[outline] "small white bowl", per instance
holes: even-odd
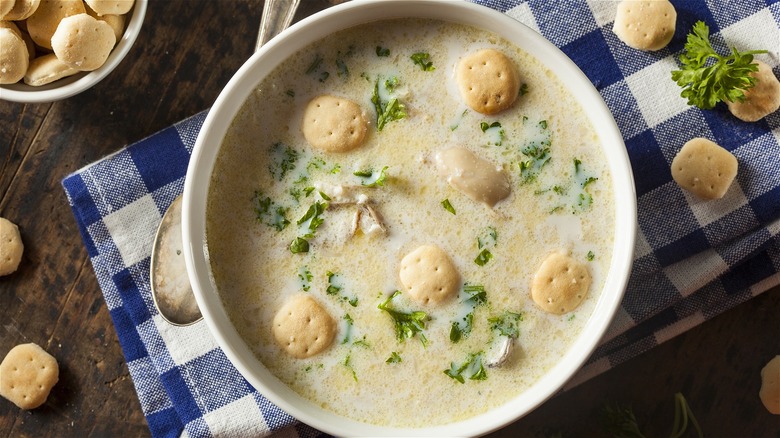
[[[41,103],[57,101],[73,96],[94,86],[115,69],[127,54],[133,45],[141,30],[147,8],[148,0],[135,0],[133,8],[128,14],[124,32],[104,64],[96,70],[89,72],[82,72],[53,82],[45,85],[36,87],[28,85],[21,81],[17,83],[0,85],[0,99],[23,103]]]
[[[272,40],[250,58],[231,79],[213,105],[197,138],[185,180],[183,214],[183,239],[186,264],[197,302],[212,333],[227,356],[245,378],[271,401],[298,419],[322,431],[338,436],[469,436],[484,434],[504,426],[527,414],[553,395],[577,372],[592,353],[611,321],[622,299],[632,264],[636,226],[636,197],[630,164],[622,137],[609,110],[599,94],[587,78],[567,56],[539,34],[504,14],[488,8],[460,0],[365,0],[341,4],[303,20]],[[206,205],[211,174],[223,139],[237,113],[259,82],[290,55],[333,32],[372,21],[404,17],[429,18],[461,23],[488,30],[500,35],[534,56],[559,77],[586,112],[598,136],[613,179],[615,222],[613,256],[605,284],[592,315],[577,338],[561,360],[528,389],[504,404],[474,417],[448,424],[421,428],[400,428],[371,425],[346,418],[324,409],[301,397],[278,379],[254,356],[231,322],[211,278],[206,241]]]

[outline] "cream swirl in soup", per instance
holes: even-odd
[[[533,57],[494,34],[467,26],[437,21],[404,19],[376,22],[338,32],[296,53],[265,78],[237,115],[223,142],[212,176],[207,209],[207,242],[214,282],[235,327],[259,359],[275,376],[311,402],[349,418],[378,425],[418,427],[449,423],[480,414],[521,394],[561,359],[588,320],[603,288],[610,260],[614,225],[614,203],[610,175],[597,138],[585,114],[557,77]],[[456,72],[461,59],[485,48],[502,52],[516,67],[521,86],[512,107],[490,115],[481,114],[464,103]],[[302,130],[307,105],[319,96],[333,96],[327,103],[355,102],[368,126],[357,142],[341,149],[338,142],[324,149],[312,147]],[[272,326],[278,311],[303,294],[311,298],[313,312],[325,312],[336,322],[335,335],[327,324],[329,346],[293,356],[280,344]],[[531,299],[531,285],[542,263],[554,252],[590,276],[575,308],[546,313]],[[426,272],[446,267],[440,287],[432,287]],[[549,283],[559,278],[548,265]],[[334,113],[326,111],[317,116],[329,120]],[[355,136],[353,127],[342,133]]]

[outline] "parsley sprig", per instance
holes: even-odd
[[[697,21],[688,35],[684,53],[678,56],[683,69],[670,72],[672,79],[683,88],[681,96],[688,99],[688,105],[694,105],[702,109],[711,109],[720,101],[744,101],[744,91],[755,86],[756,80],[750,73],[758,71],[758,65],[753,63],[753,55],[767,52],[760,50],[741,52],[732,47],[730,56],[723,56],[716,52],[709,40],[709,28],[703,21]]]

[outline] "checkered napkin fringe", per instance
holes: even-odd
[[[669,77],[692,23],[703,19],[710,27],[716,47],[725,52],[727,42],[741,50],[765,48],[771,53],[758,57],[780,74],[780,1],[673,1],[678,12],[677,31],[670,46],[658,52],[648,53],[630,49],[618,40],[611,29],[617,2],[610,1],[476,1],[506,13],[541,33],[573,59],[598,89],[618,122],[633,166],[638,198],[639,226],[632,273],[624,301],[604,340],[569,386],[573,386],[619,364],[780,283],[780,111],[756,123],[743,123],[731,116],[722,104],[708,112],[687,106]],[[155,311],[149,285],[149,264],[154,233],[166,208],[181,191],[190,153],[206,114],[202,112],[64,178],[63,184],[113,320],[147,421],[154,436],[260,436],[275,432],[282,436],[316,436],[319,432],[298,423],[252,388],[228,361],[203,322],[185,328],[167,325]],[[683,143],[696,136],[710,138],[733,153],[739,161],[739,176],[723,199],[703,202],[682,191],[671,179],[669,164]]]

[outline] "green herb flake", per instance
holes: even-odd
[[[390,356],[385,362],[389,364],[393,364],[402,362],[402,358],[401,357],[397,352],[393,351]]]
[[[588,251],[588,252],[586,257],[588,261],[593,261],[595,258],[595,253],[594,255],[593,251]]]
[[[493,254],[487,249],[483,249],[474,260],[475,263],[480,266],[484,266],[486,264],[493,258]]]
[[[434,71],[435,69],[428,53],[422,52],[418,52],[411,55],[410,59],[424,71]]]
[[[299,154],[296,150],[279,142],[273,144],[270,152],[271,154],[271,163],[269,163],[268,169],[273,178],[279,181],[283,180],[287,173],[295,169]]]
[[[379,57],[388,57],[390,54],[390,49],[379,46],[376,46],[376,55]]]
[[[399,82],[396,76],[384,81],[377,77],[371,99],[375,109],[377,117],[377,130],[382,131],[387,123],[394,121],[400,120],[406,117],[405,106],[395,97],[391,97],[385,100],[381,99],[379,90],[380,82],[384,83],[384,88],[391,94]]]
[[[307,266],[302,266],[298,272],[298,277],[300,281],[302,286],[301,286],[303,291],[309,291],[311,287],[311,282],[313,278],[313,275]]]
[[[306,71],[306,74],[310,74],[314,73],[319,70],[319,68],[323,60],[323,58],[318,54],[317,54],[312,62],[309,66]]]
[[[349,75],[349,70],[346,64],[343,60],[337,58],[336,62],[337,72],[337,76],[346,79]]]
[[[290,97],[295,97],[295,91],[291,89],[287,89],[289,90],[286,90],[285,94],[289,96]]]
[[[386,170],[387,170],[389,166],[383,166],[379,172],[375,172],[373,169],[365,170],[360,170],[352,173],[357,176],[366,180],[361,181],[361,185],[365,187],[372,187],[370,188],[380,187],[384,186],[387,178]]]
[[[454,215],[456,215],[456,211],[455,209],[450,202],[449,199],[446,199],[440,202],[443,208],[449,212]]]
[[[466,313],[460,320],[451,321],[450,341],[457,344],[463,337],[467,337],[472,332],[474,315],[476,307],[487,303],[487,294],[483,285],[476,285],[465,283],[461,297],[461,305],[469,310],[465,311],[461,310],[461,314]]]
[[[327,295],[338,295],[343,287],[334,285],[334,278],[337,274],[330,271],[326,272],[328,284],[326,291]]]
[[[406,339],[410,339],[417,334],[423,346],[427,345],[427,339],[424,335],[425,323],[428,319],[427,313],[420,311],[404,312],[396,310],[391,307],[391,301],[402,292],[396,290],[387,300],[379,304],[378,308],[388,313],[392,318],[394,323],[397,339],[402,342]]]
[[[472,380],[486,380],[488,376],[482,362],[483,352],[470,354],[466,360],[466,361],[459,365],[453,362],[451,364],[449,369],[445,369],[443,373],[462,384],[465,384],[465,378]]]
[[[354,321],[351,316],[347,313],[348,314],[345,314],[343,318],[345,321],[346,325],[345,334],[341,344],[346,344],[351,340],[352,330],[352,329],[354,325]]]
[[[293,241],[290,246],[290,250],[293,254],[302,253],[307,253],[309,250],[309,242],[305,239],[300,237],[296,237]]]
[[[523,96],[528,93],[528,85],[527,83],[523,83],[520,88],[519,91],[519,95],[522,96]]]
[[[499,332],[500,335],[512,338],[517,338],[519,335],[519,323],[523,321],[523,314],[509,311],[504,311],[501,315],[488,318],[488,322],[491,326],[491,330],[495,330]]]
[[[262,192],[256,190],[253,200],[255,205],[254,209],[257,221],[266,225],[274,228],[278,231],[282,231],[291,222],[286,218],[289,209],[278,205],[273,202],[270,197],[264,196]]]

